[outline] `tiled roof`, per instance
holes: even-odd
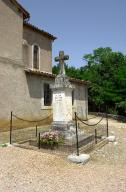
[[[52,40],[55,40],[56,38],[56,37],[49,33],[41,29],[40,29],[37,27],[31,24],[24,21],[24,26],[25,26],[33,30],[33,31],[41,33],[43,35],[44,35]],[[30,17],[30,15],[28,11],[16,0],[10,0],[23,14],[23,18],[25,19],[29,19]]]
[[[74,78],[70,78],[70,82],[78,84],[83,84],[87,85],[91,82],[84,80],[76,79]]]
[[[51,39],[51,40],[55,40],[56,38],[56,37],[49,33],[41,29],[40,29],[37,27],[29,23],[25,22],[24,21],[24,26],[25,26],[36,32],[37,32]]]
[[[54,74],[49,73],[36,70],[27,68],[26,67],[25,72],[28,73],[36,75],[42,76],[46,78],[50,78],[53,79],[57,76]],[[87,81],[73,78],[71,78],[69,79],[71,83],[82,84],[87,85],[91,82]]]
[[[30,15],[28,11],[16,0],[10,0],[23,14],[23,18],[25,19],[30,18]]]

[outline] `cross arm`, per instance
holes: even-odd
[[[58,62],[60,60],[59,57],[55,57],[55,61]]]
[[[67,55],[65,55],[64,58],[64,60],[69,60],[69,56]]]

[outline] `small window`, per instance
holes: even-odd
[[[33,68],[35,69],[39,69],[39,46],[38,45],[34,45],[33,48]]]
[[[44,86],[44,106],[51,106],[52,100],[52,93],[48,83],[45,83]]]
[[[74,104],[74,90],[72,90],[72,107]]]

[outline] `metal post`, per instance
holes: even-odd
[[[78,136],[78,130],[77,119],[77,115],[75,111],[75,120],[76,132],[76,139],[77,143],[76,141],[77,152],[77,156],[79,156],[79,149]]]
[[[107,132],[107,138],[109,136],[109,132],[108,125],[108,115],[106,111],[106,120]]]
[[[38,147],[40,150],[40,131],[39,133],[39,138],[38,143]]]
[[[37,124],[36,126],[36,138],[37,136]]]
[[[97,144],[97,129],[95,129],[95,144]]]
[[[13,125],[12,126],[13,121],[12,117],[13,119],[13,114],[11,110],[11,112],[10,125],[10,144],[12,144],[12,127]]]

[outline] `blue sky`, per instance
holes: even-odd
[[[58,39],[54,41],[53,46],[53,58],[52,63],[55,64],[54,57],[58,55],[59,50],[64,50],[64,52],[70,56],[68,64],[77,67],[83,66],[85,63],[82,58],[84,54],[90,53],[96,48],[109,46],[115,51],[120,51],[126,54],[126,0],[19,0],[20,3],[30,12],[31,16],[30,22],[35,25],[42,29],[47,31],[57,37]]]

